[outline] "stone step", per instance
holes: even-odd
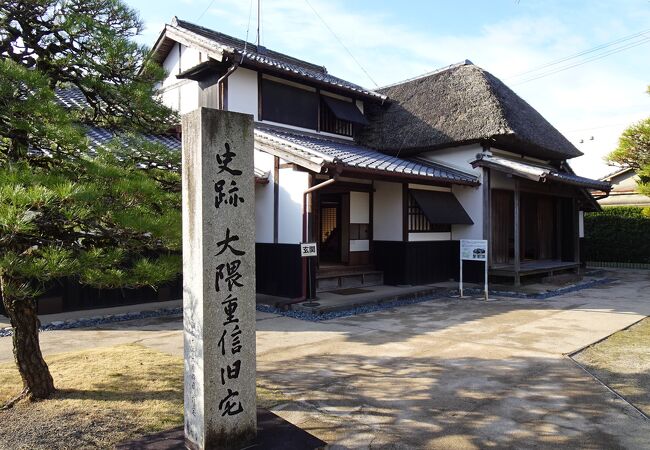
[[[373,271],[349,271],[341,273],[329,274],[319,274],[316,278],[316,292],[324,292],[338,289],[358,287],[383,285],[383,271],[371,270]]]

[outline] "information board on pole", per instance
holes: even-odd
[[[484,289],[485,299],[488,299],[488,240],[476,240],[462,239],[460,242],[460,274],[459,278],[460,286],[459,284],[460,297],[463,298],[463,261],[475,261],[484,262],[485,269],[484,270]]]

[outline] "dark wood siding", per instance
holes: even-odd
[[[300,255],[300,246],[297,244],[282,244],[256,243],[256,288],[258,293],[283,297],[296,298],[302,296],[302,263]]]
[[[395,285],[405,284],[414,285],[445,281],[458,279],[459,271],[459,241],[402,242],[398,241],[373,241],[373,261],[377,269],[384,271],[384,280],[386,284]],[[467,262],[464,266],[464,280],[469,281],[479,282],[483,280],[483,263]]]
[[[152,288],[124,289],[98,289],[81,285],[73,280],[63,279],[59,281],[43,295],[37,298],[38,314],[50,314],[81,310],[86,310],[144,303],[173,300],[182,298],[182,278],[175,281],[160,287],[156,290]],[[0,303],[0,314],[5,314],[1,301]]]

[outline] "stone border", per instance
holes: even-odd
[[[268,305],[260,304],[256,306],[257,311],[270,313],[302,320],[318,322],[328,320],[390,309],[458,295],[458,290],[454,289],[435,294],[360,306],[345,310],[316,314],[306,311],[289,310],[284,311]],[[169,316],[182,316],[183,311],[182,307],[100,316],[73,320],[51,322],[40,327],[40,332],[81,328],[126,321]],[[584,282],[550,291],[538,294],[528,294],[511,291],[488,291],[491,295],[510,298],[538,300],[544,300],[561,295],[611,283],[618,280],[613,278],[604,278]],[[12,328],[1,328],[0,333],[0,338],[12,336]],[[464,291],[471,295],[480,295],[484,292],[480,289],[471,288]]]
[[[294,310],[283,310],[267,305],[257,305],[257,310],[261,312],[265,312],[307,321],[317,322],[352,316],[362,314],[390,309],[397,307],[421,303],[443,298],[449,298],[453,296],[458,296],[459,292],[456,288],[437,295],[429,295],[407,299],[367,305],[355,307],[347,310],[327,312],[319,314],[306,311]],[[611,283],[618,280],[612,278],[606,278],[602,279],[592,280],[538,294],[529,294],[507,291],[496,291],[490,290],[488,294],[503,297],[520,299],[543,300],[577,291]],[[463,291],[472,295],[483,295],[483,289],[470,288]]]

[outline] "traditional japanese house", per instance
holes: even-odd
[[[582,154],[530,106],[496,78],[468,62],[375,91],[369,90],[333,76],[321,67],[175,18],[162,32],[153,49],[153,56],[170,74],[160,87],[163,100],[182,113],[204,106],[251,114],[255,121],[255,166],[268,174],[268,184],[256,184],[257,292],[300,299],[319,291],[377,284],[420,284],[456,278],[458,274],[459,239],[489,239],[491,275],[512,277],[517,284],[522,275],[579,268],[580,212],[598,208],[589,190],[609,190],[609,184],[576,176],[565,161]],[[317,242],[318,258],[310,267],[300,255],[300,242]]]

